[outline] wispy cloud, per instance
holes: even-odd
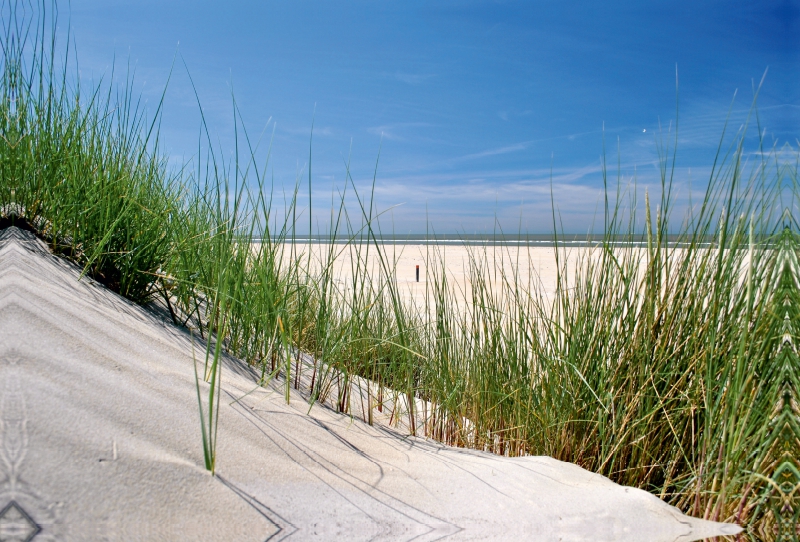
[[[374,191],[376,207],[382,210],[390,209],[396,226],[423,232],[428,224],[442,231],[457,231],[463,227],[474,228],[491,227],[496,221],[504,227],[532,232],[546,232],[552,228],[553,205],[565,228],[576,233],[598,227],[602,218],[603,201],[602,166],[599,161],[579,167],[524,169],[488,169],[464,171],[443,171],[427,173],[401,173],[388,177],[379,175]],[[706,168],[680,168],[676,171],[673,194],[675,203],[672,215],[672,221],[682,222],[689,203],[696,205],[702,198],[710,170]],[[643,217],[644,192],[648,190],[652,205],[657,205],[660,192],[659,172],[654,168],[641,168],[635,177],[627,174],[618,180],[623,209],[634,201]],[[360,194],[372,193],[372,177],[355,178],[355,183]],[[609,184],[610,200],[616,201],[617,179],[614,171]],[[632,169],[634,164],[622,163],[620,167]],[[325,190],[319,187],[321,198]]]
[[[416,74],[400,72],[399,71],[392,74],[391,73],[391,77],[396,80],[409,85],[419,85],[432,78],[435,77],[435,74]]]
[[[507,146],[490,149],[476,153],[462,156],[457,159],[462,161],[478,159],[486,157],[501,155],[521,151],[526,149],[531,142],[523,142]]]
[[[549,200],[550,186],[571,186],[578,189],[585,187],[596,191],[594,183],[586,182],[589,177],[599,174],[601,168],[599,164],[593,164],[578,168],[553,171],[540,169],[534,170],[487,170],[466,174],[438,173],[415,175],[402,175],[389,178],[382,178],[375,192],[388,198],[415,202],[436,199],[446,200],[451,202],[473,200],[477,202],[498,198],[503,200],[518,201],[521,197],[546,195]]]
[[[513,109],[509,110],[504,109],[497,111],[497,115],[501,120],[506,121],[510,119],[530,116],[534,112],[530,109],[522,110],[517,110]]]
[[[583,132],[552,137],[528,140],[504,146],[492,148],[477,152],[464,155],[447,160],[448,163],[454,163],[473,160],[512,153],[527,150],[534,144],[562,139],[573,140],[581,136],[599,133],[599,131],[592,131],[588,132]]]
[[[402,141],[407,140],[400,132],[415,128],[425,128],[434,126],[433,124],[424,122],[404,122],[402,123],[395,123],[382,125],[378,126],[368,127],[367,132],[375,135],[382,136],[384,139]]]

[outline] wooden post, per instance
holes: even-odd
[[[419,282],[419,265],[416,265],[416,282]]]

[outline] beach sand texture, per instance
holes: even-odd
[[[622,486],[570,464],[543,457],[504,458],[477,451],[456,449],[362,422],[317,405],[312,411],[298,393],[287,405],[280,390],[258,387],[249,368],[230,358],[223,369],[216,478],[204,471],[193,356],[201,357],[205,346],[187,333],[86,278],[71,264],[54,256],[30,234],[12,227],[0,232],[0,443],[2,477],[0,530],[34,533],[35,540],[418,540],[587,540],[686,541],[741,531],[737,526],[691,519],[647,492]]]

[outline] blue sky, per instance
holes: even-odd
[[[217,2],[140,0],[135,2],[74,0],[61,6],[60,27],[71,26],[83,80],[108,78],[114,57],[120,69],[129,59],[136,72],[135,85],[153,109],[163,89],[176,53],[178,57],[167,92],[161,132],[163,148],[177,165],[197,155],[200,116],[188,75],[193,79],[215,143],[228,157],[233,150],[232,88],[248,130],[255,139],[266,126],[264,149],[274,133],[269,169],[278,190],[292,187],[298,174],[307,179],[309,136],[314,118],[312,173],[317,221],[325,222],[332,189],[344,187],[347,156],[356,185],[367,191],[379,156],[375,201],[386,213],[383,226],[401,233],[425,231],[426,224],[440,232],[490,232],[496,217],[508,231],[549,232],[551,166],[554,196],[567,230],[583,232],[595,221],[602,188],[600,168],[604,128],[608,161],[616,168],[618,147],[625,184],[635,175],[640,189],[656,182],[658,122],[665,133],[675,121],[677,64],[680,96],[678,175],[679,200],[700,189],[707,177],[734,92],[738,90],[731,123],[738,129],[752,100],[752,88],[769,68],[758,105],[767,143],[797,147],[800,122],[800,0],[749,2],[683,0],[639,2],[494,1],[390,2],[366,1]]]

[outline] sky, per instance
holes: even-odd
[[[775,0],[750,2],[679,0],[638,2],[502,1],[271,1],[251,2],[74,0],[60,4],[59,29],[70,29],[83,81],[108,81],[115,62],[117,78],[129,63],[135,73],[134,84],[151,115],[165,91],[160,143],[173,168],[195,161],[209,147],[201,137],[201,106],[215,152],[229,160],[235,152],[233,99],[240,110],[242,126],[254,141],[264,134],[255,156],[280,198],[298,182],[307,195],[310,156],[315,228],[326,229],[332,199],[345,188],[348,168],[359,194],[368,198],[372,188],[383,228],[397,233],[486,233],[499,225],[508,232],[547,233],[552,229],[551,195],[567,231],[582,232],[597,226],[603,193],[602,166],[604,152],[612,184],[632,187],[658,193],[659,141],[672,145],[678,115],[677,199],[684,202],[706,183],[727,117],[733,133],[743,124],[753,100],[753,89],[765,77],[758,99],[759,123],[766,144],[797,149],[800,123],[800,0]]]

